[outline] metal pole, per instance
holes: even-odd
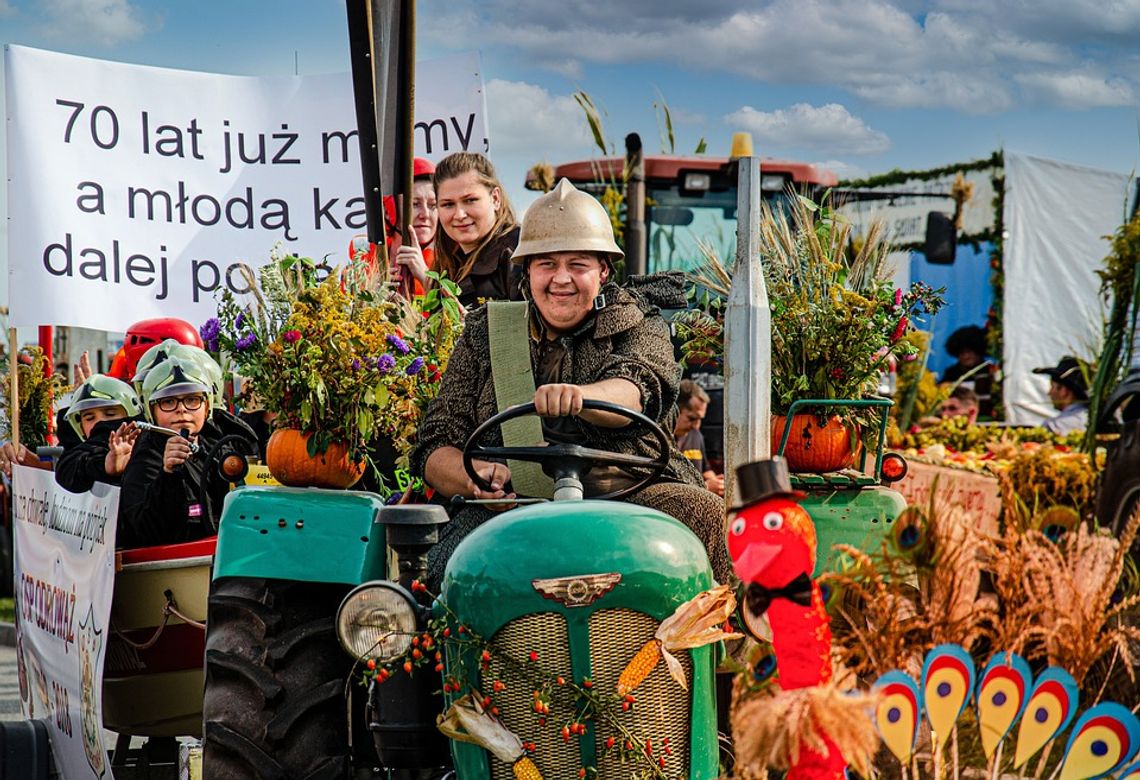
[[[770,457],[771,361],[771,318],[759,247],[757,224],[760,214],[761,193],[759,157],[743,157],[738,162],[737,247],[725,317],[725,418],[724,422],[725,486],[726,506],[736,504],[736,468],[746,463]]]
[[[624,241],[626,276],[647,274],[647,238],[645,220],[645,203],[646,193],[644,155],[642,143],[638,134],[632,133],[625,138],[626,152],[625,162],[626,184],[626,225]]]
[[[39,345],[45,358],[45,364],[44,371],[45,377],[50,376],[54,372],[55,368],[53,351],[54,331],[54,326],[38,326],[38,335]]]
[[[402,10],[399,73],[402,90],[400,94],[403,150],[400,159],[403,168],[398,171],[404,193],[401,204],[402,241],[411,241],[413,215],[414,153],[415,29],[415,0],[405,0]],[[411,298],[413,291],[412,277],[407,268],[401,267],[399,290],[406,297]]]
[[[8,415],[10,424],[11,436],[11,442],[18,451],[20,441],[19,428],[18,351],[18,341],[16,328],[9,328],[9,374],[10,394]]]
[[[368,241],[378,247],[379,252],[386,251],[386,240],[383,215],[378,141],[374,100],[374,57],[371,48],[372,39],[371,22],[367,0],[346,0],[348,20],[351,66],[361,163]],[[386,253],[383,260],[386,266]]]

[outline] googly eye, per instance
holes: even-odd
[[[769,512],[763,517],[762,522],[765,529],[772,531],[778,530],[782,527],[784,520],[783,516],[777,512]]]
[[[744,518],[737,517],[733,522],[730,529],[732,535],[737,536],[742,535],[746,527],[746,522]]]

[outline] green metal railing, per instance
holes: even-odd
[[[840,474],[832,474],[825,478],[821,474],[815,479],[798,475],[792,479],[806,486],[817,485],[831,485],[835,487],[842,487],[854,485],[861,486],[880,483],[882,476],[881,470],[886,436],[888,416],[887,411],[895,404],[891,399],[879,397],[862,399],[800,399],[791,404],[786,415],[789,421],[785,426],[776,454],[783,457],[792,429],[791,420],[796,413],[806,408],[816,408],[829,409],[838,407],[859,409],[877,407],[881,408],[874,476],[861,478]],[[867,453],[864,447],[860,461],[860,471],[865,471]]]

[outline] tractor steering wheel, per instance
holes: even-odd
[[[535,403],[529,402],[509,407],[485,421],[471,435],[463,448],[463,464],[468,475],[482,490],[491,490],[491,484],[476,472],[473,461],[476,457],[510,459],[539,463],[557,480],[566,477],[576,478],[579,482],[595,466],[641,467],[650,469],[646,476],[634,484],[593,498],[597,500],[610,500],[623,498],[643,488],[661,475],[669,463],[671,446],[667,434],[655,421],[641,413],[610,402],[588,399],[583,401],[583,410],[595,410],[616,414],[642,426],[652,433],[656,441],[656,457],[624,454],[567,443],[555,443],[544,446],[516,446],[486,447],[477,443],[491,430],[505,422],[519,417],[535,414]]]

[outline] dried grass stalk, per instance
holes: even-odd
[[[870,777],[871,764],[879,742],[872,715],[876,700],[875,695],[845,692],[833,684],[783,691],[774,686],[762,694],[749,694],[739,677],[734,688],[731,725],[736,754],[736,772],[743,776],[756,776],[768,767],[785,770],[798,761],[805,749],[825,754],[829,750],[824,737],[830,739],[853,769],[864,777]]]

